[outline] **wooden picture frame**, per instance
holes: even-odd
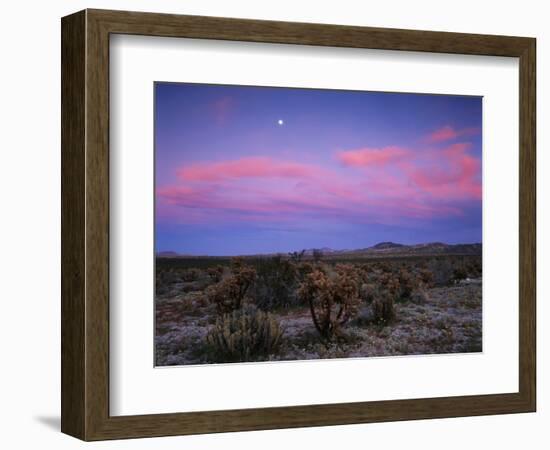
[[[376,422],[526,412],[536,411],[536,263],[535,58],[536,41],[532,38],[281,22],[99,10],[86,10],[62,18],[62,412],[61,423],[63,432],[84,440],[114,439]],[[109,416],[109,35],[118,33],[152,36],[176,37],[409,51],[517,57],[519,61],[520,174],[519,233],[519,391],[515,393],[298,406],[235,410],[128,416]]]

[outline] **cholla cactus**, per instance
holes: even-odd
[[[360,303],[358,288],[358,277],[353,267],[349,265],[337,265],[336,274],[332,278],[324,271],[318,268],[306,276],[298,291],[298,295],[301,300],[308,303],[314,325],[322,338],[328,341],[341,334],[341,329],[351,318],[357,314]]]
[[[207,335],[207,342],[212,359],[216,362],[240,362],[265,360],[277,352],[281,344],[283,332],[278,322],[270,314],[249,306],[218,318],[216,323]]]
[[[314,270],[314,265],[309,262],[301,262],[295,265],[296,269],[297,277],[302,281],[304,280],[307,275],[311,274]]]
[[[433,287],[434,283],[434,277],[433,272],[426,268],[421,268],[418,274],[419,284],[422,287],[428,288]]]
[[[230,263],[230,267],[233,272],[234,272],[238,271],[244,267],[245,267],[244,258],[242,257],[237,256],[232,258]]]
[[[403,300],[409,299],[413,291],[418,287],[418,283],[415,276],[414,276],[407,270],[402,267],[398,273],[397,278],[399,285],[399,297]]]
[[[262,258],[256,261],[255,265],[257,277],[251,292],[255,299],[255,305],[264,310],[272,310],[278,308],[286,308],[296,304],[297,269],[296,264],[280,255],[278,255],[268,258]]]
[[[254,268],[241,264],[233,265],[233,271],[232,275],[216,284],[207,288],[206,295],[211,303],[216,304],[217,310],[219,314],[226,314],[238,309],[243,305],[243,301],[248,290],[256,277],[256,272]]]
[[[399,282],[392,274],[385,273],[379,278],[376,292],[371,306],[373,315],[374,322],[382,324],[388,323],[394,320],[395,314],[394,303],[399,294],[400,287]]]
[[[372,303],[375,297],[377,290],[376,285],[373,283],[363,283],[360,288],[360,296],[362,300],[368,304]]]

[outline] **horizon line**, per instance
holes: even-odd
[[[288,255],[296,252],[305,252],[317,250],[330,250],[331,253],[341,252],[341,253],[372,249],[381,244],[392,244],[401,247],[412,247],[424,245],[444,245],[449,246],[472,245],[482,245],[482,242],[464,242],[453,244],[446,243],[441,241],[436,241],[422,242],[411,244],[403,244],[391,241],[383,241],[368,247],[339,249],[335,249],[328,247],[316,247],[304,248],[299,250],[256,253],[251,253],[231,254],[223,255],[203,254],[187,253],[170,250],[164,250],[155,252],[155,258],[162,254],[173,254],[174,256],[191,257],[212,257],[219,258],[236,257],[267,256]]]

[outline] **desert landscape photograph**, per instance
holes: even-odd
[[[157,82],[155,86],[155,366],[166,366],[400,356],[482,352],[482,97],[468,96]]]

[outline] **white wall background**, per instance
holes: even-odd
[[[391,423],[184,437],[148,439],[91,444],[98,448],[184,448],[264,449],[312,447],[318,448],[387,448],[458,449],[487,447],[505,449],[519,448],[544,449],[550,442],[547,426],[550,420],[549,356],[549,308],[544,302],[550,293],[550,283],[545,275],[550,269],[550,243],[547,231],[550,227],[550,156],[544,151],[550,144],[550,133],[545,126],[550,120],[550,89],[545,80],[550,78],[550,35],[544,1],[526,0],[521,2],[464,0],[458,2],[390,0],[372,3],[344,0],[338,2],[283,0],[275,2],[207,0],[174,1],[84,0],[36,2],[22,0],[4,3],[0,17],[2,67],[0,71],[0,193],[2,217],[0,221],[0,298],[4,307],[0,315],[0,338],[2,365],[0,376],[0,444],[8,449],[41,447],[63,449],[85,447],[83,443],[59,433],[60,372],[60,17],[86,7],[151,11],[265,19],[530,36],[538,38],[538,243],[539,282],[538,287],[538,344],[539,412],[531,414]]]

